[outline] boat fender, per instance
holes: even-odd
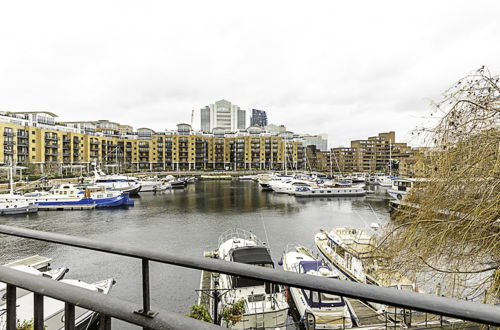
[[[283,259],[282,258],[278,260],[278,264],[279,266],[283,266]]]

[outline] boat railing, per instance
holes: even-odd
[[[220,246],[225,242],[231,239],[243,239],[247,241],[251,241],[255,243],[257,246],[261,246],[265,245],[255,234],[249,231],[242,229],[237,228],[233,228],[226,231],[222,233],[219,237],[218,242],[218,246]]]
[[[412,310],[464,320],[494,326],[500,326],[500,307],[477,302],[460,300],[433,295],[381,287],[341,280],[301,274],[212,258],[194,257],[184,254],[145,249],[140,247],[132,247],[128,244],[119,244],[80,237],[2,225],[0,225],[0,234],[8,235],[123,256],[141,260],[142,270],[142,302],[141,306],[110,295],[106,295],[16,270],[0,265],[0,282],[6,283],[6,314],[7,330],[15,330],[17,325],[16,310],[17,304],[16,293],[17,287],[34,292],[33,306],[34,310],[33,329],[44,330],[44,296],[65,302],[65,329],[75,329],[75,306],[100,313],[100,329],[106,330],[111,328],[111,319],[114,318],[149,329],[219,329],[216,325],[206,323],[175,313],[151,307],[150,276],[149,266],[151,261],[180,267],[249,278],[266,282],[320,292],[377,303],[408,311]],[[439,318],[443,327],[443,317]]]

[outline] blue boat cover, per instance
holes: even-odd
[[[321,261],[300,261],[300,266],[303,273],[306,273],[311,270],[318,271],[319,268],[326,268],[330,270],[329,266],[325,264]]]

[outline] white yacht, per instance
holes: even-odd
[[[6,215],[23,214],[34,213],[38,212],[38,205],[28,201],[18,200],[20,201],[15,202],[11,202],[3,201],[5,202],[0,202],[0,215]]]
[[[46,330],[61,330],[65,328],[64,319],[65,302],[44,296],[44,325]],[[33,293],[29,292],[22,296],[17,296],[17,302],[16,317],[19,323],[30,322],[33,318]],[[104,294],[108,294],[115,282],[113,279],[109,279],[92,283],[91,284],[78,280],[69,280],[63,279],[60,282],[86,289],[92,291]],[[88,329],[91,325],[96,323],[98,319],[98,313],[76,306],[75,309],[75,329]],[[6,314],[0,315],[0,330],[6,330]]]
[[[391,197],[395,199],[402,200],[407,193],[413,188],[414,184],[415,181],[410,179],[395,179],[392,181],[392,185],[391,187],[387,192]]]
[[[290,287],[289,289],[290,295],[294,302],[300,317],[301,323],[304,323],[307,318],[307,313],[312,313],[314,316],[316,329],[333,329],[348,328],[352,327],[351,313],[347,304],[343,297],[325,293],[320,293],[298,288]],[[335,279],[339,279],[339,273],[321,260],[317,260],[310,251],[300,245],[286,251],[282,258],[283,266],[284,270],[299,273]]]
[[[384,187],[390,187],[392,186],[392,182],[394,179],[394,177],[388,175],[384,175],[382,176],[377,176],[377,178],[375,180],[375,184],[377,184]]]
[[[211,287],[228,291],[221,298],[220,304],[218,309],[219,313],[237,304],[243,307],[243,314],[234,316],[230,325],[223,319],[223,325],[229,325],[234,329],[277,328],[284,328],[289,307],[286,301],[285,292],[281,286],[241,277],[220,274],[212,277]],[[219,240],[219,247],[215,254],[221,260],[244,263],[261,267],[274,268],[274,264],[271,258],[269,248],[253,234],[243,230],[231,230],[222,234]]]
[[[107,190],[118,191],[128,193],[132,195],[138,194],[142,187],[137,178],[120,175],[105,175],[101,172],[100,174],[97,168],[94,172],[94,178],[92,184],[97,186],[101,186]]]
[[[293,179],[288,179],[290,180],[277,181],[273,181],[269,184],[272,190],[277,193],[284,194],[293,194],[296,188],[301,186],[305,186],[308,187],[312,185],[315,185],[315,183],[310,181]]]
[[[38,212],[38,205],[35,204],[19,195],[14,193],[12,166],[8,167],[10,172],[9,177],[9,186],[10,192],[6,194],[0,194],[0,215],[6,215],[23,214],[34,213]]]
[[[366,191],[363,187],[349,186],[340,186],[328,186],[312,187],[300,186],[296,188],[293,194],[298,197],[344,197],[353,196],[353,197],[366,195]]]
[[[375,258],[368,258],[375,247],[374,237],[363,230],[358,228],[340,227],[335,227],[329,232],[321,231],[315,235],[315,243],[318,249],[327,260],[336,268],[340,271],[342,276],[349,280],[361,283],[390,287],[411,291],[415,290],[415,284],[403,276],[398,272],[385,267],[377,262]]]
[[[155,177],[151,178],[146,178],[140,179],[136,182],[141,185],[140,193],[141,192],[152,192],[163,191],[171,187],[172,186],[168,183]]]

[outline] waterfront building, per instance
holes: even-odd
[[[266,111],[262,110],[252,109],[252,114],[250,120],[250,124],[251,126],[255,126],[264,127],[268,125],[268,121]]]
[[[279,134],[271,134],[259,127],[252,127],[234,132],[221,128],[214,128],[212,133],[194,131],[190,124],[178,124],[176,130],[157,132],[148,128],[139,128],[132,133],[132,127],[105,120],[91,121],[55,122],[56,115],[48,112],[2,112],[0,116],[0,163],[26,166],[40,173],[66,173],[68,169],[78,168],[77,173],[89,171],[92,163],[96,163],[105,168],[111,166],[121,171],[202,170],[231,170],[254,169],[283,170],[286,159],[288,169],[299,169],[303,167],[304,149],[300,140],[290,132]]]
[[[304,147],[310,146],[314,146],[321,151],[325,151],[324,152],[328,151],[328,136],[325,134],[321,134],[317,135],[304,135],[302,136]]]
[[[413,149],[405,143],[400,143],[396,142],[395,131],[380,133],[376,136],[370,137],[365,140],[357,140],[351,141],[351,146],[347,148],[343,147],[332,148],[333,164],[340,172],[363,172],[367,173],[382,172],[389,172],[389,167],[390,159],[392,159],[394,164],[393,169],[397,169],[397,165],[403,160],[413,157],[414,153]]]
[[[221,100],[201,109],[200,113],[201,123],[201,129],[203,132],[210,133],[216,128],[221,128],[228,132],[234,132],[239,129],[244,129],[246,124],[246,111],[226,100]]]
[[[210,119],[210,108],[208,105],[200,110],[201,127],[201,131],[204,132],[211,132]]]

